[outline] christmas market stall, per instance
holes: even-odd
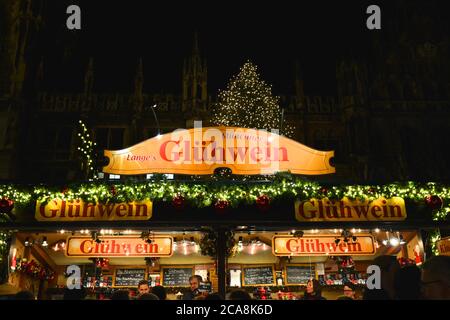
[[[401,265],[420,265],[434,254],[448,254],[448,243],[443,240],[449,233],[450,188],[436,183],[403,182],[373,185],[346,185],[312,180],[317,175],[333,175],[334,169],[329,162],[334,152],[315,150],[275,133],[231,127],[192,128],[158,136],[123,150],[104,150],[109,162],[94,181],[60,186],[0,185],[0,214],[1,281],[11,294],[20,290],[31,290],[39,299],[60,299],[73,274],[74,266],[80,270],[81,282],[88,289],[90,298],[107,299],[115,289],[127,288],[134,293],[140,280],[147,280],[151,286],[162,285],[169,289],[169,299],[177,299],[189,285],[189,276],[200,275],[211,292],[216,291],[224,295],[236,288],[242,288],[258,299],[299,299],[309,279],[316,279],[323,287],[323,295],[330,300],[340,295],[345,285],[351,283],[361,289],[367,278],[367,268],[378,256],[387,255],[397,258]]]

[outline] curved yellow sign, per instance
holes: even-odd
[[[200,175],[213,174],[216,169],[224,167],[231,169],[233,174],[251,175],[262,174],[272,174],[276,172],[290,171],[295,174],[314,175],[330,174],[335,172],[335,168],[328,163],[334,155],[334,151],[321,151],[310,148],[297,142],[272,132],[250,129],[230,127],[205,127],[207,128],[182,129],[166,134],[155,137],[125,149],[114,151],[108,150],[104,151],[105,156],[109,158],[109,164],[103,168],[103,172],[112,174],[129,175],[156,173],[167,173]]]

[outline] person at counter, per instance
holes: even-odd
[[[356,288],[354,284],[349,282],[346,282],[343,289],[344,296],[349,298],[353,300],[357,299],[356,298]]]
[[[371,289],[365,288],[363,296],[363,300],[393,300],[395,297],[395,277],[396,273],[400,270],[400,266],[397,260],[396,256],[384,255],[383,256],[379,256],[373,260],[373,265],[379,266],[381,274],[381,289]]]
[[[201,281],[202,283],[202,277],[199,275],[194,275],[189,278],[190,290],[185,292],[183,295],[182,300],[192,300],[196,297],[201,294],[199,291],[199,286]]]
[[[151,293],[156,294],[154,295],[158,296],[159,300],[167,300],[167,293],[165,287],[159,285],[152,288]]]
[[[425,262],[423,266],[421,278],[422,282],[422,290],[423,298],[427,300],[450,300],[450,256],[435,256]]]
[[[307,283],[306,289],[304,295],[301,299],[302,300],[327,300],[321,294],[321,287],[319,281],[315,279],[310,279]]]
[[[141,294],[146,294],[150,293],[150,288],[147,280],[141,280],[138,284],[138,296],[143,295]]]

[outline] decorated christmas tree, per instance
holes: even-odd
[[[241,68],[239,74],[232,78],[228,85],[227,90],[219,91],[218,101],[215,107],[211,121],[213,125],[222,126],[229,126],[258,129],[265,129],[269,131],[273,129],[279,129],[281,134],[289,137],[293,137],[294,127],[285,123],[283,118],[282,111],[279,105],[279,98],[272,95],[272,91],[271,86],[265,83],[260,77],[257,71],[257,66],[247,61]]]
[[[81,169],[83,176],[85,180],[93,181],[98,179],[97,172],[96,168],[94,167],[95,149],[96,144],[91,138],[87,128],[83,121],[79,120],[79,126],[80,124],[78,135],[78,145],[77,150],[78,150],[81,163]]]

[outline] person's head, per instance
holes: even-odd
[[[396,298],[400,300],[416,300],[420,298],[420,286],[421,274],[420,270],[417,266],[413,265],[409,265],[402,268],[396,273],[395,278],[395,288]]]
[[[206,296],[205,299],[206,300],[223,300],[220,294],[216,292],[217,293],[212,293]]]
[[[69,289],[67,286],[64,290],[63,300],[81,300],[85,299],[87,293],[84,287],[79,288],[81,289],[75,289],[77,288]]]
[[[151,293],[156,294],[154,295],[158,296],[159,300],[166,300],[167,296],[167,295],[165,287],[161,286],[156,286],[152,288]]]
[[[428,260],[423,264],[422,273],[422,290],[423,298],[428,299],[435,300],[450,299],[450,256],[436,256]]]
[[[235,290],[230,293],[229,298],[231,300],[251,300],[251,297],[249,293],[244,290],[240,289],[236,290]]]
[[[198,289],[200,284],[201,281],[202,283],[202,277],[198,275],[194,275],[189,278],[189,282],[191,290],[192,291],[194,291]]]
[[[16,294],[14,298],[16,299],[14,300],[35,300],[35,298],[32,292],[25,290],[24,290],[17,293]]]
[[[349,282],[346,282],[343,289],[344,293],[344,297],[345,296],[354,300],[356,291],[355,293],[356,288],[354,284]]]
[[[114,292],[111,297],[111,300],[130,300],[129,295],[129,291],[127,290],[118,290]]]
[[[160,300],[157,295],[156,295],[152,293],[144,293],[140,295],[139,294],[138,300]]]
[[[309,294],[321,295],[321,289],[319,281],[315,279],[310,279],[307,283],[306,289],[306,293]]]
[[[141,280],[138,284],[138,291],[140,295],[147,293],[150,293],[150,288],[147,280]]]
[[[381,274],[381,288],[384,289],[391,299],[393,299],[395,295],[394,288],[394,283],[395,275],[400,268],[400,265],[396,257],[397,256],[383,255],[374,259],[373,264],[379,266]]]

